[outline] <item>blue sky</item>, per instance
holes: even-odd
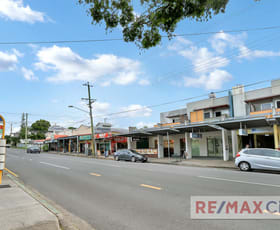
[[[234,33],[224,33],[208,35],[176,38],[172,40],[164,39],[160,46],[144,51],[139,50],[135,44],[117,41],[76,44],[14,45],[0,45],[0,84],[1,88],[0,113],[6,118],[8,131],[12,121],[16,130],[20,123],[21,113],[26,112],[30,114],[30,123],[42,118],[67,127],[88,124],[87,114],[69,108],[68,105],[74,105],[86,109],[85,105],[81,102],[81,98],[87,96],[86,88],[81,85],[88,80],[93,83],[92,94],[97,100],[94,108],[96,121],[101,121],[105,117],[117,127],[121,127],[150,125],[159,122],[159,112],[185,107],[185,102],[171,104],[150,109],[144,106],[152,105],[194,96],[229,88],[237,84],[243,84],[280,77],[278,65],[280,58],[279,29],[272,30]],[[85,7],[78,5],[76,0],[45,1],[41,0],[0,0],[0,25],[1,31],[0,42],[28,41],[66,40],[122,38],[120,27],[109,34],[104,29],[104,25],[91,25],[91,19],[87,16]],[[225,14],[218,15],[206,22],[198,22],[191,20],[185,20],[179,23],[176,34],[234,30],[273,26],[279,25],[279,12],[280,2],[273,0],[258,1],[230,0]],[[132,112],[116,116],[103,116],[106,114],[131,109],[143,109],[136,112]]]

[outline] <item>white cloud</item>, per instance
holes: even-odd
[[[94,114],[105,114],[109,112],[110,107],[110,103],[104,102],[100,102],[96,101],[93,105],[93,110]]]
[[[231,48],[232,49],[236,48],[239,50],[239,54],[236,56],[240,59],[248,59],[261,58],[272,57],[276,57],[280,56],[280,51],[259,50],[252,50],[248,48],[245,44],[245,39],[247,38],[247,34],[245,33],[240,34],[236,35],[232,35],[225,33],[218,33],[213,36],[210,40],[211,45],[214,50],[218,53],[224,53],[227,47]]]
[[[150,81],[147,79],[142,79],[140,80],[139,80],[138,84],[140,85],[147,86],[145,85],[150,85]]]
[[[138,122],[136,125],[137,128],[140,129],[146,127],[150,128],[153,127],[154,127],[155,123],[151,122],[146,122],[140,121],[142,122]]]
[[[148,108],[148,107],[137,104],[133,104],[126,107],[122,107],[120,111],[121,111],[125,112],[118,115],[121,117],[147,117],[151,116],[152,112],[152,109]]]
[[[238,57],[241,59],[249,59],[260,58],[271,57],[275,57],[280,56],[280,51],[275,52],[275,51],[257,50],[251,50],[245,46],[241,46],[239,47],[240,53]]]
[[[92,108],[94,115],[102,115],[108,113],[110,108],[110,103],[105,102],[101,102],[97,101],[92,104]],[[86,111],[89,111],[88,102],[84,101],[81,101],[80,104],[81,108]]]
[[[34,80],[38,80],[39,79],[35,76],[33,71],[29,69],[27,69],[24,67],[22,67],[21,70],[25,79],[30,81]]]
[[[104,78],[107,80],[100,84],[104,86],[114,83],[120,85],[126,85],[136,81],[141,73],[140,68],[140,62],[130,59],[116,56],[112,54],[106,54],[98,55],[92,59],[87,59],[82,57],[76,53],[72,51],[70,47],[63,47],[53,46],[48,48],[42,48],[37,54],[39,61],[35,64],[36,68],[45,71],[54,71],[56,74],[48,78],[49,81],[56,82],[66,82],[78,80],[79,81],[90,81],[95,82]]]
[[[213,52],[212,52],[206,47],[201,47],[201,48],[196,46],[190,41],[180,38],[182,39],[178,39],[177,44],[176,43],[171,46],[168,47],[169,50],[171,50],[175,51],[180,55],[191,61],[193,66],[193,71],[200,74],[209,72],[214,70],[218,68],[227,66],[229,64],[229,60],[227,58],[217,55]]]
[[[18,51],[14,49],[13,50],[11,53],[7,52],[1,52],[0,50],[0,71],[12,71],[16,69],[16,65],[18,62],[18,56],[19,58],[22,54]]]
[[[29,5],[24,6],[23,1],[24,0],[1,0],[0,3],[0,17],[1,17],[15,21],[28,22],[28,23],[43,22],[45,21],[45,17],[44,13],[37,11],[32,10]]]
[[[207,75],[202,75],[197,78],[185,77],[184,80],[184,85],[187,87],[198,87],[198,88],[202,87],[208,90],[216,90],[222,88],[223,83],[224,83],[231,80],[232,78],[231,73],[230,75],[227,71],[221,70],[214,70],[214,71],[210,73]]]
[[[222,32],[214,35],[209,39],[209,41],[212,47],[217,53],[222,54],[225,52],[226,48],[230,47],[231,48],[237,48],[243,45],[244,45],[244,41],[247,37],[247,35],[246,33],[236,34],[238,35],[233,35],[226,33]]]

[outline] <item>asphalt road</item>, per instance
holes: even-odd
[[[217,230],[234,229],[265,229],[274,230],[279,229],[279,220],[191,220],[190,215],[190,197],[194,195],[255,195],[276,196],[280,195],[280,174],[275,173],[253,172],[248,173],[235,170],[192,167],[185,167],[145,163],[118,162],[107,160],[102,160],[47,154],[27,154],[22,150],[8,149],[6,167],[16,173],[24,182],[69,211],[85,220],[98,230],[125,229],[133,230],[154,229],[166,230],[187,229],[213,229]]]

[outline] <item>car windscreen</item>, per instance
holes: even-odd
[[[141,154],[134,150],[130,150],[130,152],[133,152],[131,153],[136,154],[142,156]]]

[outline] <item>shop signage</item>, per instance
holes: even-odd
[[[80,136],[79,139],[80,141],[87,140],[91,140],[91,138],[92,140],[91,135],[83,135],[85,136]]]
[[[110,133],[99,133],[101,134],[96,134],[95,137],[96,139],[105,138],[112,137],[112,134]]]
[[[246,129],[239,129],[239,133],[238,131],[239,135],[240,136],[248,136],[248,133]]]
[[[200,133],[190,133],[190,138],[195,139],[201,139],[202,138],[202,134]]]
[[[248,129],[248,134],[252,134],[263,133],[273,133],[273,132],[272,128],[268,127],[266,128],[256,128]]]
[[[127,138],[125,137],[114,137],[113,142],[119,143],[123,143],[127,142]]]
[[[95,139],[108,138],[112,137],[112,134],[110,133],[102,133],[100,134],[95,134]],[[80,141],[87,140],[91,140],[91,138],[92,140],[91,135],[83,135],[85,136],[80,136],[79,139]]]
[[[132,137],[132,141],[141,141],[141,138],[139,137]]]

